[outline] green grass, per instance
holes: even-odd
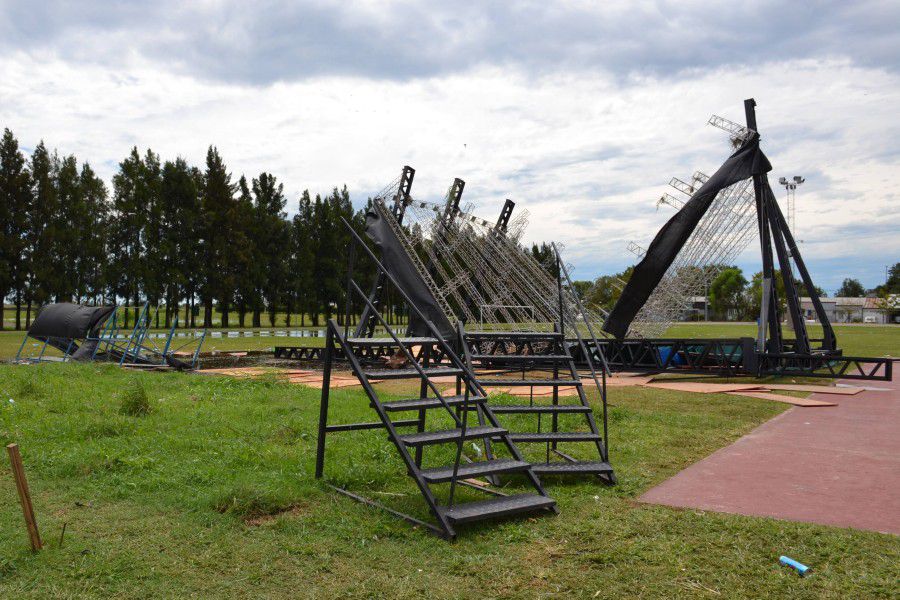
[[[0,467],[0,598],[104,597],[475,597],[739,597],[842,598],[889,597],[895,593],[900,542],[893,536],[773,520],[649,506],[634,501],[640,493],[782,411],[783,405],[757,400],[631,388],[611,390],[611,456],[621,483],[612,489],[591,482],[553,483],[548,488],[561,507],[561,515],[464,528],[458,541],[450,544],[327,490],[312,477],[318,391],[268,380],[244,381],[198,375],[129,372],[105,365],[0,366],[0,442],[20,444],[46,549],[31,555],[8,466]],[[382,432],[355,432],[329,437],[328,479],[420,515],[423,504]],[[333,391],[332,421],[351,422],[374,417],[359,389]],[[151,411],[137,418],[121,413],[122,394],[138,381],[146,392]],[[784,553],[813,566],[813,575],[803,580],[776,563]],[[64,544],[58,545],[62,525],[67,523]]]

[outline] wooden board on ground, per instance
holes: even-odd
[[[765,388],[772,390],[797,391],[841,395],[855,395],[865,390],[860,387],[836,387],[821,385],[782,384],[763,384]]]
[[[653,382],[643,385],[646,387],[679,391],[699,393],[720,393],[735,392],[745,390],[754,390],[763,391],[769,387],[764,384],[729,384],[713,383],[691,382]]]
[[[332,378],[330,382],[330,388],[339,388],[356,386],[360,385],[359,381],[355,378],[339,379]],[[320,389],[323,387],[323,382],[321,378],[313,380],[297,381],[298,384]]]
[[[627,377],[615,377],[607,378],[607,387],[618,387],[641,386],[651,382],[652,377],[644,377],[631,376]],[[590,381],[590,377],[586,378]]]
[[[817,407],[838,406],[834,403],[821,401],[778,394],[770,392],[748,391],[742,391],[738,392],[726,392],[727,395],[750,397],[754,398],[772,400],[791,404],[796,406],[809,407]]]

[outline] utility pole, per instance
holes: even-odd
[[[789,229],[796,235],[795,193],[798,186],[805,182],[804,178],[800,176],[794,176],[790,180],[785,177],[779,178],[779,184],[785,187],[787,194],[787,199],[786,216]]]

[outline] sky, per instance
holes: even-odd
[[[323,193],[346,183],[357,206],[398,176],[403,164],[415,167],[414,198],[439,201],[455,176],[467,181],[463,200],[478,215],[494,221],[506,197],[531,215],[524,241],[560,241],[577,280],[620,271],[637,260],[626,248],[631,240],[645,247],[673,211],[655,204],[672,176],[687,180],[696,169],[711,174],[730,152],[727,135],[705,123],[713,113],[742,123],[744,98],[755,97],[763,148],[773,164],[770,181],[799,174],[807,179],[797,192],[797,237],[814,281],[830,295],[850,276],[871,288],[885,280],[885,267],[900,260],[900,35],[899,2],[562,2],[456,1],[233,2],[222,0],[191,2],[31,2],[0,0],[0,127],[10,127],[27,151],[41,141],[92,165],[108,182],[132,146],[202,165],[209,145],[216,145],[235,177],[271,171],[284,183],[292,213],[302,189]],[[737,260],[748,276],[760,269],[756,241]]]

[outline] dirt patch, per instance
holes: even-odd
[[[272,514],[249,516],[242,519],[245,524],[250,527],[258,527],[273,522],[278,518],[285,515],[290,516],[302,516],[306,514],[310,511],[309,505],[304,503],[300,503],[291,506]]]

